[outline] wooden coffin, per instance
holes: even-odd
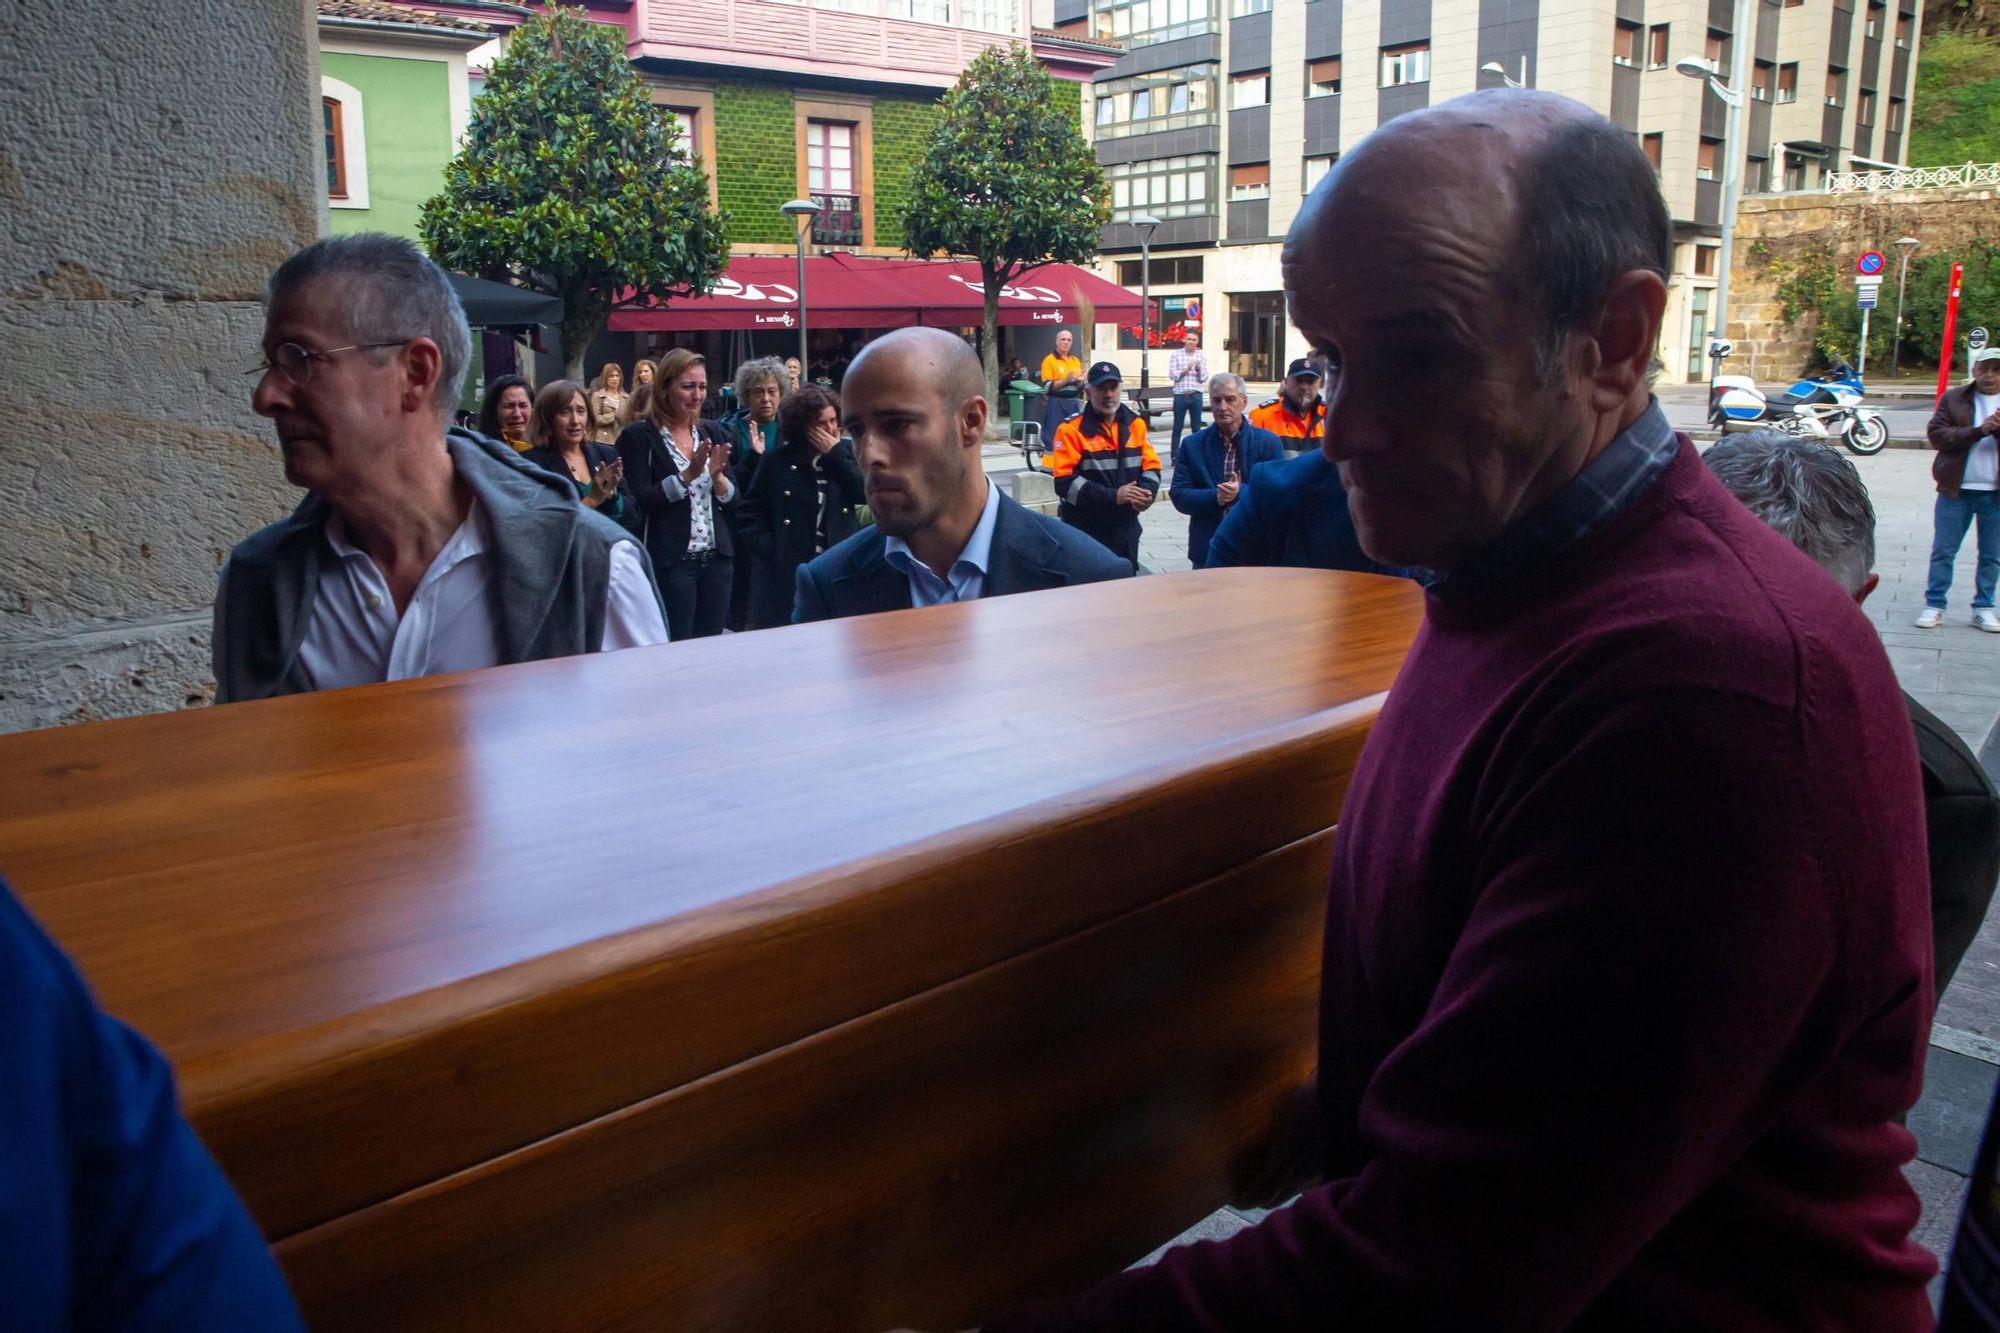
[[[157,1041],[177,1066],[187,1110],[269,1236],[316,1330],[858,1330],[963,1326],[1025,1297],[1067,1290],[1132,1261],[1226,1201],[1230,1169],[1313,1065],[1320,923],[1331,833],[1355,759],[1422,615],[1411,583],[1311,571],[1246,570],[1176,575],[261,703],[1,737],[0,866],[115,1012]]]

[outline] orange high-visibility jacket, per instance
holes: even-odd
[[[1054,448],[1048,457],[1057,493],[1064,506],[1104,509],[1116,506],[1116,490],[1127,483],[1136,483],[1158,493],[1162,466],[1147,437],[1146,423],[1130,407],[1121,405],[1116,416],[1107,422],[1090,409],[1062,423],[1056,434]]]
[[[1302,440],[1319,438],[1325,412],[1323,402],[1317,398],[1310,404],[1306,417],[1294,415],[1282,397],[1249,412],[1248,417],[1251,424],[1274,433],[1282,438]],[[1287,449],[1299,447],[1287,445]]]

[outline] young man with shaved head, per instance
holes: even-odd
[[[893,332],[869,344],[847,369],[841,396],[843,422],[852,439],[875,523],[799,568],[793,621],[799,623],[1053,588],[1128,576],[1133,568],[1091,539],[1008,499],[986,477],[979,458],[989,409],[978,358],[963,340],[941,330],[913,328]]]
[[[1326,918],[1318,1069],[1288,1132],[1242,1157],[1238,1203],[1270,1202],[1305,1184],[1298,1201],[1226,1241],[1189,1245],[1081,1295],[996,1318],[988,1332],[1091,1330],[1759,1331],[1928,1331],[1931,1257],[1910,1239],[1919,1201],[1902,1174],[1915,1145],[1896,1119],[1918,1096],[1932,1000],[1923,810],[1916,755],[1898,687],[1874,630],[1838,585],[1733,499],[1665,420],[1647,385],[1666,295],[1673,233],[1650,166],[1626,133],[1573,101],[1496,90],[1396,118],[1343,157],[1295,220],[1282,261],[1291,316],[1328,368],[1323,452],[1340,467],[1362,546],[1374,560],[1430,570],[1425,622],[1360,758],[1339,822]]]

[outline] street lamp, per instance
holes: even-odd
[[[812,222],[823,210],[820,205],[809,199],[794,199],[781,206],[780,212],[790,219],[796,233],[798,248],[798,290],[800,378],[803,383],[810,358],[807,343],[807,317],[805,271],[805,249]]]
[[[1895,337],[1892,347],[1892,379],[1899,371],[1900,342],[1903,326],[1904,292],[1907,276],[1907,266],[1912,253],[1921,243],[1918,238],[1906,236],[1894,242],[1901,252]]]
[[[1710,62],[1689,56],[1676,62],[1675,70],[1684,76],[1705,81],[1727,108],[1719,270],[1712,339],[1726,338],[1734,237],[1746,146],[1743,127],[1750,52],[1754,36],[1752,29],[1753,0],[1735,0],[1732,34],[1732,64],[1729,82],[1725,87]]]
[[[1527,57],[1523,54],[1520,58],[1520,75],[1518,79],[1510,76],[1498,61],[1490,61],[1481,66],[1480,72],[1485,73],[1489,72],[1499,75],[1505,85],[1510,88],[1523,89],[1527,87]]]
[[[1145,395],[1149,387],[1150,312],[1150,242],[1154,230],[1162,224],[1160,219],[1149,214],[1143,214],[1132,218],[1132,224],[1140,230],[1142,242],[1142,365],[1140,386],[1142,410],[1145,405]]]

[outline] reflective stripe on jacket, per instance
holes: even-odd
[[[1316,397],[1305,417],[1296,416],[1281,397],[1250,412],[1248,417],[1251,424],[1287,439],[1310,439],[1319,437],[1324,416],[1324,403]]]

